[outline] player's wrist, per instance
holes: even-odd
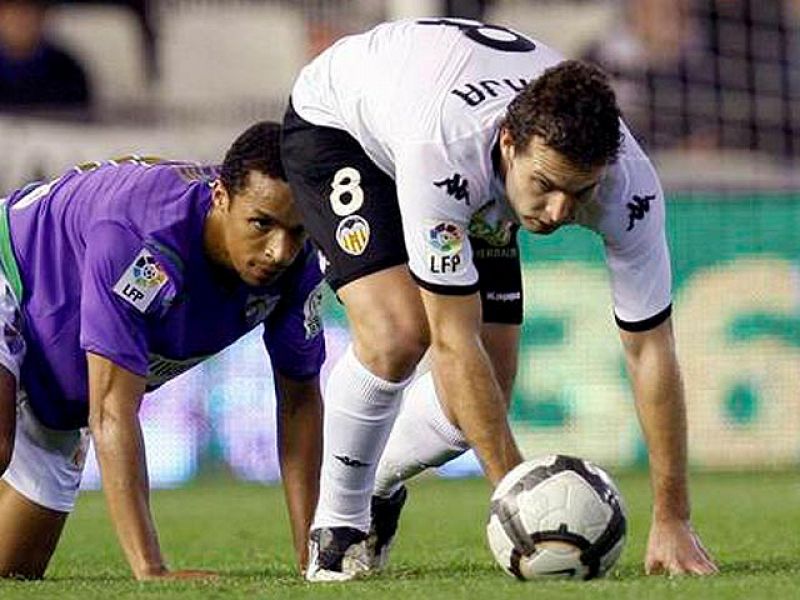
[[[690,520],[690,509],[688,501],[675,503],[667,501],[665,502],[654,502],[652,514],[652,520],[654,524],[665,525],[673,525],[677,523],[688,523]]]

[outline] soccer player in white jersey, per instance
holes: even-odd
[[[320,498],[310,536],[309,580],[350,580],[381,560],[380,544],[367,548],[371,499],[377,466],[400,407],[400,399],[424,353],[429,347],[437,405],[412,423],[417,448],[442,461],[471,445],[493,485],[522,460],[508,425],[507,406],[515,374],[522,307],[517,228],[545,235],[570,222],[591,228],[603,238],[614,296],[614,307],[649,454],[654,495],[653,519],[645,562],[648,572],[711,573],[717,570],[691,527],[686,476],[686,427],[683,394],[672,334],[669,257],[665,239],[663,193],[651,164],[621,122],[613,91],[600,71],[583,63],[569,62],[548,47],[504,28],[459,20],[427,19],[383,24],[366,33],[342,39],[303,69],[294,87],[284,123],[283,161],[306,227],[319,250],[326,277],[347,311],[354,342],[332,370],[327,386]],[[403,474],[385,478],[377,492],[398,495]]]

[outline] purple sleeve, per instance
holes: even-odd
[[[320,311],[322,294],[322,276],[319,270],[315,254],[308,246],[299,260],[303,262],[292,276],[287,279],[287,287],[278,308],[265,322],[264,335],[264,342],[272,362],[273,370],[288,378],[300,381],[309,379],[318,375],[325,358],[325,349],[322,322]]]
[[[146,334],[146,320],[164,307],[166,298],[175,295],[173,282],[136,234],[121,224],[113,222],[105,222],[95,226],[87,233],[83,272],[80,316],[81,322],[80,345],[83,350],[103,356],[118,365],[140,376],[146,377],[148,370],[148,354]]]

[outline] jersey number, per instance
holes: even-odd
[[[360,187],[361,175],[359,171],[352,167],[345,167],[340,169],[335,173],[331,185],[332,191],[329,196],[331,206],[335,214],[341,217],[345,217],[354,213],[362,207],[364,200],[364,190]]]
[[[476,21],[443,19],[425,19],[417,21],[418,24],[429,25],[443,25],[457,27],[463,35],[481,45],[497,50],[508,52],[529,52],[536,49],[535,42],[513,31],[501,26],[486,24]]]

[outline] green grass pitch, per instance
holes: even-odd
[[[216,480],[198,483],[185,489],[154,492],[153,504],[164,550],[173,568],[210,568],[221,573],[219,580],[207,583],[164,582],[139,584],[131,579],[111,529],[101,494],[84,493],[69,524],[44,582],[0,582],[0,598],[208,598],[345,598],[349,600],[384,598],[463,598],[473,600],[485,598],[613,598],[618,599],[703,598],[800,598],[800,477],[797,473],[697,474],[692,477],[695,524],[723,570],[714,579],[645,577],[641,566],[649,519],[649,495],[646,474],[636,473],[616,475],[629,509],[629,537],[626,549],[614,574],[605,580],[580,583],[567,582],[519,583],[496,568],[485,543],[484,527],[489,488],[483,480],[443,481],[429,478],[413,484],[390,569],[368,580],[346,584],[306,584],[294,571],[281,489]]]

